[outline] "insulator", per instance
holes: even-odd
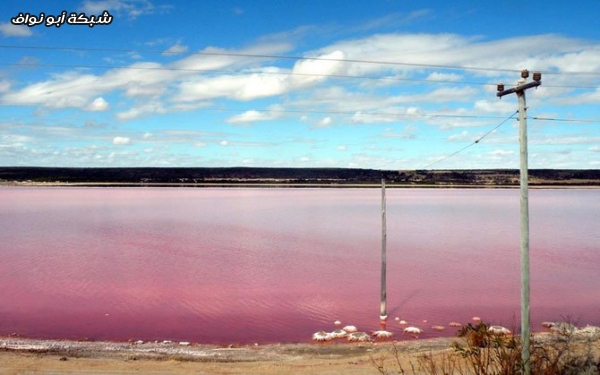
[[[523,69],[521,72],[521,77],[525,79],[529,77],[529,71],[527,69]]]
[[[497,84],[497,91],[499,92],[504,91],[505,87],[503,83],[499,83],[501,84]]]
[[[541,72],[534,72],[533,75],[533,80],[537,82],[541,81]]]

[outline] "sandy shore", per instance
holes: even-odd
[[[419,355],[449,350],[451,338],[372,343],[354,343],[340,342],[321,344],[277,344],[234,347],[221,347],[206,345],[181,345],[177,343],[126,343],[37,340],[8,337],[0,339],[0,374],[130,374],[134,373],[157,374],[378,374],[373,360],[380,362],[384,360],[387,366],[394,368],[396,359],[392,352],[394,344],[399,351],[401,360],[406,366]]]
[[[436,363],[454,352],[451,344],[457,341],[464,344],[464,339],[454,338],[415,339],[402,341],[351,343],[342,340],[324,343],[282,344],[235,346],[222,346],[169,342],[110,342],[24,339],[19,337],[0,337],[0,374],[27,374],[46,375],[71,374],[296,374],[381,374],[377,367],[382,365],[387,374],[397,373],[400,367],[412,374],[412,365],[418,369],[419,358],[424,355],[431,356]],[[582,329],[576,329],[567,335],[547,332],[534,334],[532,338],[543,350],[563,347],[568,340],[569,351],[562,353],[590,359],[600,365],[600,328],[588,326]]]

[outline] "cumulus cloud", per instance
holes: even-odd
[[[260,111],[254,110],[250,110],[246,111],[241,114],[230,117],[226,121],[230,123],[247,123],[259,121],[267,121],[276,119],[280,117],[283,113],[284,107],[280,105],[272,105],[266,110]]]
[[[82,107],[86,106],[97,91],[101,90],[102,85],[97,76],[86,74],[83,75],[73,72],[55,75],[52,79],[45,81],[34,83],[19,90],[4,94],[2,98],[5,103],[20,105],[29,105],[40,104],[51,108]]]
[[[315,59],[304,59],[296,62],[292,71],[292,83],[298,86],[304,86],[310,84],[312,84],[326,80],[328,75],[340,74],[342,73],[345,62],[342,61],[345,57],[344,51],[337,50],[330,53],[320,55]]]
[[[103,98],[99,97],[95,99],[85,108],[85,110],[90,111],[104,111],[108,110],[109,106],[108,102]]]
[[[450,135],[448,138],[449,141],[470,141],[474,138],[468,131],[464,130],[463,131],[457,134]]]
[[[100,15],[105,9],[112,13],[125,14],[131,18],[135,18],[141,15],[155,13],[155,12],[167,9],[169,7],[163,6],[155,6],[150,0],[85,0],[80,8],[82,11],[96,15]]]
[[[114,136],[112,143],[115,145],[129,145],[131,144],[131,140],[129,137],[125,137],[117,136],[115,138]]]
[[[290,122],[307,122],[312,128],[333,126],[333,116],[340,127],[347,124],[396,123],[395,129],[401,129],[401,124],[415,124],[414,128],[385,132],[371,131],[371,138],[380,141],[386,137],[411,137],[424,134],[438,142],[473,141],[517,109],[516,100],[497,100],[493,85],[466,84],[470,82],[507,82],[506,77],[518,78],[518,73],[481,70],[446,70],[432,67],[442,65],[519,69],[524,66],[554,71],[552,85],[587,85],[588,76],[562,73],[575,70],[590,72],[600,72],[600,45],[595,41],[584,41],[552,35],[496,39],[446,34],[380,34],[337,41],[316,51],[303,51],[273,38],[245,48],[231,49],[212,47],[181,57],[173,54],[187,52],[187,47],[173,39],[161,40],[163,54],[145,55],[150,60],[127,65],[125,57],[117,64],[123,68],[105,69],[73,69],[43,76],[29,75],[20,68],[14,76],[0,75],[0,101],[1,105],[30,106],[37,116],[46,115],[54,108],[77,108],[88,111],[113,111],[116,118],[123,121],[177,111],[192,111],[200,108],[236,110],[231,114],[206,115],[202,112],[194,124],[206,130],[223,123],[240,124],[284,118]],[[528,92],[528,102],[533,111],[541,111],[551,117],[578,117],[575,109],[562,111],[569,104],[600,102],[600,90],[563,87],[542,99],[540,95],[554,88],[542,88]],[[230,126],[231,132],[208,136],[177,135],[140,124],[142,130],[132,139],[147,140],[152,136],[144,134],[145,129],[156,131],[156,143],[242,147],[241,129]],[[536,136],[530,141],[537,144],[582,143],[576,137],[585,138],[587,155],[598,152],[597,139],[592,141],[577,131],[567,136],[549,131],[557,140],[543,138],[548,125],[537,121]],[[96,5],[121,13],[122,18],[151,3],[147,1],[106,0],[83,2],[90,15]],[[270,109],[273,103],[280,103],[296,115]],[[294,61],[275,57],[295,53],[305,57]],[[193,124],[172,123],[170,130],[185,130]],[[87,129],[97,140],[107,130]],[[333,75],[363,75],[361,79],[330,77]],[[119,137],[115,144],[131,144],[131,138]],[[327,147],[321,142],[321,149],[335,150],[336,144]],[[376,64],[356,61],[367,60],[389,62]],[[298,160],[302,153],[289,156],[289,160]],[[503,144],[495,137],[490,137],[490,143]],[[317,132],[314,137],[325,137],[327,132]],[[447,135],[438,130],[455,129]],[[133,151],[131,147],[122,147],[121,151]],[[386,85],[372,84],[384,80]],[[360,130],[376,129],[377,125]],[[481,156],[502,156],[490,153]]]
[[[0,81],[0,93],[7,92],[9,91],[10,87],[10,83],[7,81]]]
[[[33,35],[31,28],[23,25],[14,25],[9,22],[4,23],[0,23],[0,33],[5,37],[28,37]]]
[[[453,82],[462,80],[462,76],[454,73],[447,73],[433,72],[426,77],[427,80],[436,81],[448,81]]]
[[[321,120],[317,122],[316,127],[327,127],[331,125],[333,121],[331,117],[329,116],[322,118]]]
[[[261,112],[254,110],[250,110],[238,115],[233,116],[227,119],[227,122],[232,123],[246,123],[258,121],[269,120],[273,119],[274,117],[273,115],[267,112]]]
[[[173,100],[183,102],[209,100],[220,98],[226,98],[246,101],[259,98],[275,96],[284,93],[287,89],[286,76],[271,75],[273,74],[265,74],[257,73],[234,75],[223,75],[209,78],[201,77],[183,82],[179,86],[179,93]]]
[[[164,56],[181,54],[186,52],[188,51],[188,47],[180,44],[181,43],[176,43],[176,44],[170,47],[165,51],[161,54]]]
[[[493,151],[489,153],[494,156],[505,156],[514,155],[516,151],[508,150],[496,149],[498,150],[493,150]]]
[[[162,114],[167,112],[160,102],[153,101],[146,103],[133,107],[126,111],[120,112],[116,114],[117,119],[124,121],[130,120],[147,115],[152,114]]]

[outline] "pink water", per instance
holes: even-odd
[[[206,343],[307,342],[314,331],[334,329],[335,319],[367,331],[379,328],[380,248],[380,191],[376,189],[210,189],[162,188],[0,188],[0,335],[16,333],[26,337],[119,340],[181,340]],[[520,315],[519,190],[476,190],[388,189],[388,328],[402,338],[402,327],[393,320],[397,317],[426,330],[422,338],[440,335],[429,328],[455,321],[465,323],[476,315],[491,323],[518,328]],[[600,324],[600,190],[533,190],[530,197],[531,223],[531,315],[534,330],[543,322],[569,318],[581,324]],[[455,332],[448,328],[443,335]]]

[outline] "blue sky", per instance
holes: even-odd
[[[542,72],[542,86],[527,91],[530,168],[600,168],[600,0],[566,2],[520,1],[497,2],[376,0],[232,1],[87,0],[83,1],[7,1],[0,11],[0,166],[118,167],[123,166],[221,167],[238,166],[271,167],[350,167],[384,169],[423,169],[518,168],[517,95],[496,98],[496,82],[513,88],[523,68]],[[111,15],[113,22],[92,27],[64,22],[58,27],[16,25],[19,13],[59,17],[63,11],[91,16]]]

